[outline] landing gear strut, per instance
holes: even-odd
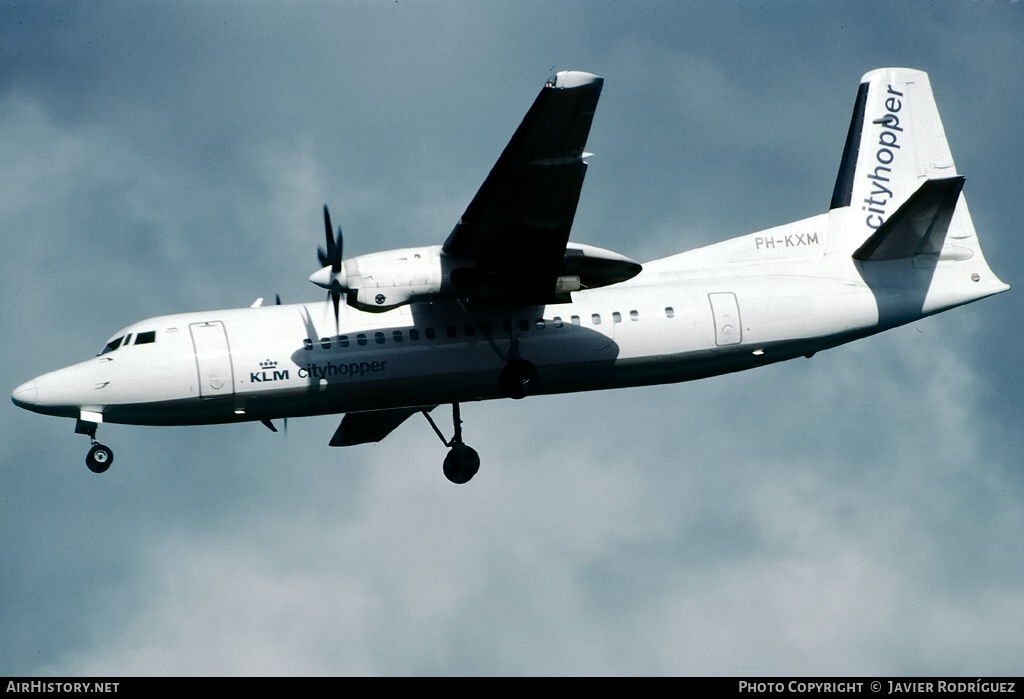
[[[97,474],[105,472],[113,462],[114,457],[112,450],[108,447],[99,443],[95,438],[97,427],[97,423],[79,420],[76,425],[75,433],[84,434],[90,437],[92,446],[87,455],[86,460],[86,464],[90,471]]]
[[[448,480],[456,484],[463,484],[469,481],[479,470],[480,460],[478,453],[471,447],[462,441],[461,418],[459,403],[452,403],[453,413],[454,435],[450,441],[446,440],[426,410],[422,412],[443,443],[451,449],[443,461],[443,471]]]
[[[473,318],[474,322],[478,325],[495,353],[505,364],[499,376],[499,388],[504,396],[515,399],[522,399],[531,393],[538,375],[535,365],[521,357],[514,315],[510,312],[508,324],[510,347],[507,355],[502,352],[488,330],[488,325],[480,323],[471,306],[460,300],[460,305],[465,312]]]
[[[499,379],[499,386],[502,392],[507,396],[514,399],[521,399],[530,393],[533,384],[537,377],[537,371],[534,365],[520,356],[519,341],[516,330],[514,318],[510,317],[509,325],[510,343],[510,348],[505,366],[502,370]]]

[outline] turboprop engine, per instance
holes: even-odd
[[[326,248],[318,249],[318,258],[323,267],[309,277],[311,282],[327,290],[337,312],[340,296],[345,295],[348,305],[367,312],[382,312],[416,301],[439,298],[480,300],[485,303],[498,299],[508,298],[510,289],[514,292],[517,282],[516,273],[497,273],[492,269],[479,269],[476,261],[456,258],[444,252],[442,245],[396,249],[343,259],[343,236],[340,228],[333,234],[328,208],[324,206]],[[620,254],[592,246],[568,242],[556,280],[550,290],[542,292],[544,298],[534,301],[539,303],[559,302],[572,292],[614,284],[635,277],[643,269],[640,264]]]
[[[441,246],[430,246],[390,250],[357,256],[342,261],[337,272],[333,271],[331,266],[326,266],[309,277],[311,282],[330,291],[344,293],[349,305],[368,312],[382,312],[427,297],[434,297],[441,293],[443,284]]]
[[[329,264],[311,275],[310,281],[334,294],[344,294],[349,305],[367,312],[383,312],[403,305],[430,298],[474,298],[487,299],[486,281],[481,282],[474,262],[456,259],[445,254],[439,245],[391,250],[357,256],[341,261],[336,272]],[[585,289],[602,287],[632,278],[642,269],[640,264],[620,254],[592,246],[570,243],[566,249],[561,271],[553,290],[555,297]]]

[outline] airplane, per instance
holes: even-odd
[[[39,376],[13,389],[12,402],[28,411],[75,419],[75,431],[92,439],[86,464],[92,472],[104,473],[113,462],[113,450],[95,440],[99,424],[190,425],[259,421],[276,433],[275,419],[345,413],[329,444],[334,447],[379,442],[414,414],[421,413],[448,449],[442,471],[453,483],[466,483],[479,471],[480,455],[462,440],[461,403],[689,381],[804,357],[1008,290],[984,259],[926,73],[909,68],[884,68],[867,72],[861,80],[829,209],[822,214],[645,263],[569,239],[589,156],[585,147],[603,84],[602,77],[582,71],[562,71],[548,79],[498,160],[443,244],[344,257],[341,227],[335,232],[324,205],[325,245],[317,251],[320,268],[309,279],[328,293],[325,300],[288,305],[274,304],[149,318],[117,331],[95,358]],[[453,436],[448,440],[429,414],[435,407],[452,405]]]

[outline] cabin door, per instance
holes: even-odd
[[[219,321],[202,322],[189,325],[194,347],[199,381],[200,398],[210,398],[220,396],[229,396],[233,394],[233,373],[231,357],[225,329],[223,323]]]
[[[727,346],[742,343],[742,329],[737,299],[735,294],[730,292],[712,293],[708,294],[713,314],[715,326],[715,337],[717,346]]]

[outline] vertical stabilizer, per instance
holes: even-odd
[[[845,211],[839,218],[842,225],[832,229],[830,247],[832,251],[852,254],[929,179],[947,179],[957,177],[957,173],[926,72],[905,68],[883,68],[864,74],[860,85],[830,208]]]
[[[865,73],[860,84],[829,211],[827,253],[839,258],[852,257],[862,278],[877,295],[880,325],[892,326],[1007,290],[985,262],[963,192],[964,179],[956,170],[927,74],[907,68],[884,68]]]

